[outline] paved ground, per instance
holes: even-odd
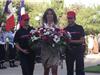
[[[100,64],[100,54],[90,54],[92,55],[87,55],[85,58],[85,67],[89,66],[94,65]],[[6,66],[8,66],[8,68],[3,70],[0,70],[0,75],[23,75],[21,73],[21,69],[19,65],[17,68],[10,68],[8,64],[9,63],[5,63]],[[35,68],[34,75],[43,75],[43,69],[42,65],[38,63],[38,64],[35,65]],[[58,75],[66,75],[66,66],[64,62],[63,65],[63,69],[61,69],[60,65],[59,68]],[[86,75],[100,75],[100,73],[86,73]],[[19,62],[15,62],[18,64],[19,64]],[[51,73],[49,74],[51,75]]]

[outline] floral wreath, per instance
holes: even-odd
[[[41,43],[43,44],[41,45],[47,45],[51,47],[53,47],[58,46],[58,47],[62,46],[66,46],[68,43],[68,42],[71,38],[71,37],[70,33],[65,31],[64,29],[59,29],[61,28],[56,27],[56,25],[52,25],[50,28],[45,22],[43,25],[43,26],[37,29],[33,30],[30,31],[31,39],[29,41],[31,42],[29,42],[33,49],[36,45],[36,44]]]

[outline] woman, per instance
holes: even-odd
[[[59,51],[57,48],[50,46],[51,45],[46,43],[46,42],[44,42],[45,44],[46,45],[42,44],[41,53],[41,57],[44,68],[44,75],[49,75],[49,72],[51,68],[52,75],[57,75],[57,71],[59,59]],[[45,12],[43,16],[42,21],[43,22],[42,25],[43,28],[49,30],[51,29],[52,31],[52,28],[57,29],[56,25],[57,25],[58,22],[57,17],[53,9],[52,8],[48,8]]]
[[[88,37],[88,54],[89,54],[93,53],[94,41],[94,36],[91,32],[90,35]]]
[[[98,41],[99,51],[100,53],[100,32],[98,35]]]

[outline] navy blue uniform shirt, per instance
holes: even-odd
[[[29,43],[30,35],[29,37],[30,30],[33,28],[28,28],[28,30],[24,29],[25,28],[20,28],[16,33],[14,38],[14,42],[19,44],[20,47],[24,49],[29,49]]]
[[[65,30],[70,32],[71,36],[71,39],[74,40],[79,40],[80,38],[85,36],[85,33],[83,27],[80,25],[75,24],[75,25],[72,26],[68,25],[65,29]],[[76,42],[75,44],[71,43],[71,45],[76,45]],[[77,44],[80,45],[82,44]]]

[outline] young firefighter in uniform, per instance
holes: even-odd
[[[10,31],[7,32],[6,43],[6,47],[8,52],[8,56],[10,67],[17,67],[17,65],[15,63],[16,51],[15,47],[14,46],[14,36],[15,32],[14,34],[14,28],[11,28]]]
[[[16,33],[14,39],[15,45],[18,51],[20,63],[21,63],[22,75],[33,75],[35,60],[35,55],[34,50],[31,50],[29,44],[28,43],[30,38],[29,37],[30,32],[32,28],[29,26],[29,18],[28,14],[24,14],[26,15],[22,15],[22,25],[20,26],[22,26]]]
[[[74,75],[74,64],[75,62],[75,67],[76,75],[85,75],[84,70],[84,48],[83,44],[85,40],[84,35],[85,37],[85,33],[84,30],[82,26],[75,23],[76,17],[76,13],[74,11],[70,11],[68,12],[67,12],[68,26],[65,27],[65,30],[69,32],[70,32],[71,36],[71,40],[69,42],[70,49],[68,51],[66,48],[66,59],[67,71],[67,75]]]

